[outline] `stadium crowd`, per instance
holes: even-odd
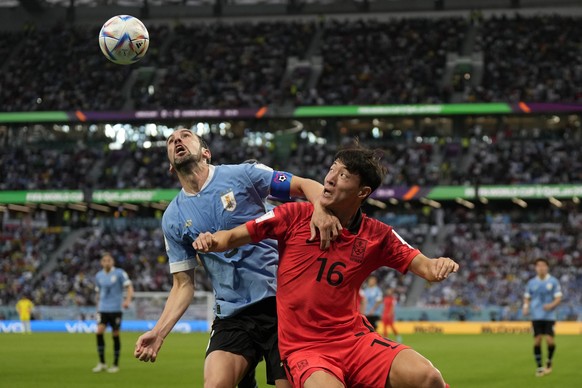
[[[469,34],[470,18],[443,17],[434,19],[421,18],[305,21],[220,23],[185,25],[148,24],[151,40],[149,52],[141,62],[135,77],[130,77],[136,67],[115,65],[104,58],[97,46],[98,27],[58,25],[42,33],[32,26],[21,32],[4,32],[0,50],[0,102],[3,111],[109,110],[130,109],[221,108],[256,107],[291,102],[296,105],[388,104],[449,102],[455,86],[444,79],[447,54],[459,53]],[[580,18],[567,16],[518,16],[486,18],[476,30],[475,50],[483,53],[485,64],[483,79],[477,86],[465,83],[465,101],[517,101],[573,102],[582,100],[582,66],[576,55],[582,34]],[[291,57],[307,60],[320,52],[322,60],[321,72],[311,65],[286,69]]]
[[[560,310],[562,319],[567,318],[573,306],[580,306],[582,302],[582,295],[580,291],[582,284],[582,214],[578,213],[575,208],[562,210],[546,208],[546,210],[534,209],[513,214],[501,213],[489,215],[484,223],[469,215],[466,210],[448,214],[447,225],[442,231],[442,241],[439,254],[456,258],[463,269],[446,283],[432,284],[426,288],[421,298],[421,304],[427,306],[454,306],[466,309],[468,315],[471,310],[494,306],[502,306],[497,319],[514,320],[521,318],[521,309],[525,284],[533,275],[533,261],[537,258],[546,258],[550,263],[550,273],[560,281],[564,296]]]

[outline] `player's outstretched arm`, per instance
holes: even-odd
[[[430,282],[439,282],[446,279],[451,273],[456,273],[460,267],[453,259],[442,257],[431,259],[422,254],[418,254],[412,261],[409,268],[413,273],[425,279]]]
[[[188,271],[175,273],[173,276],[173,285],[163,311],[158,321],[152,330],[145,333],[139,337],[135,345],[134,356],[140,360],[146,362],[148,361],[155,362],[159,351],[166,336],[170,333],[172,329],[189,306],[194,294],[194,269]]]
[[[320,249],[327,249],[331,242],[335,240],[342,230],[342,226],[338,218],[332,213],[321,205],[319,199],[323,192],[323,185],[313,180],[299,177],[293,176],[291,183],[291,187],[290,192],[292,196],[303,196],[314,205],[314,212],[310,224],[311,233],[310,240],[315,239],[318,230],[321,238]]]
[[[230,230],[219,231],[213,234],[208,232],[201,233],[193,243],[192,245],[195,250],[202,252],[221,252],[242,246],[251,242],[251,237],[245,224],[244,224]]]

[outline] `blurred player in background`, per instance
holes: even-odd
[[[173,279],[173,286],[162,314],[154,328],[140,337],[137,342],[134,355],[142,361],[155,361],[163,341],[191,303],[194,291],[194,272],[197,264],[195,258],[197,253],[191,245],[200,232],[227,229],[266,214],[264,201],[269,194],[277,197],[304,196],[313,202],[322,194],[322,187],[319,183],[274,170],[264,165],[253,163],[214,166],[210,164],[211,152],[208,145],[204,140],[188,129],[178,129],[166,140],[171,173],[175,171],[183,189],[164,212],[162,226]],[[206,355],[204,370],[205,387],[233,387],[265,357],[268,383],[280,387],[289,386],[279,355],[277,338],[276,275],[278,256],[276,244],[273,240],[248,245],[220,254],[198,252],[201,261],[212,283],[216,297],[215,316]],[[319,205],[319,217],[314,217],[314,226],[318,224],[323,243],[327,243],[342,230],[340,223]],[[313,225],[312,234],[315,239],[316,233]]]
[[[388,328],[390,328],[394,334],[397,342],[402,342],[402,339],[394,325],[395,317],[395,307],[397,301],[392,288],[388,288],[383,300],[383,311],[382,315],[383,331],[383,336],[388,338]]]
[[[406,346],[381,337],[358,310],[359,289],[364,280],[378,267],[387,266],[405,272],[409,270],[430,281],[442,281],[458,269],[458,264],[449,258],[430,259],[409,245],[390,227],[363,214],[360,205],[381,183],[384,170],[374,152],[361,148],[338,151],[334,162],[325,179],[324,192],[320,199],[321,205],[331,210],[340,220],[344,228],[327,252],[320,250],[317,241],[311,240],[310,220],[314,206],[306,203],[289,203],[281,205],[261,217],[233,229],[210,233],[201,233],[193,244],[199,252],[223,251],[268,238],[277,238],[280,255],[278,274],[277,305],[279,321],[279,346],[289,379],[295,387],[315,388],[374,387],[435,387],[444,388],[446,385],[439,371],[423,356]]]
[[[543,258],[539,258],[535,260],[535,266],[536,276],[528,281],[524,296],[523,315],[531,317],[534,334],[534,354],[537,367],[536,372],[536,376],[540,377],[551,372],[552,368],[552,359],[555,351],[554,328],[555,322],[557,318],[556,307],[560,304],[562,295],[560,284],[557,279],[549,274],[549,264],[547,260]],[[541,344],[544,337],[547,345],[547,360],[544,369],[542,359]]]
[[[23,333],[31,334],[31,325],[30,323],[34,306],[33,302],[25,295],[16,303],[15,307],[18,314],[23,327]]]
[[[372,326],[376,329],[379,320],[382,313],[383,305],[382,306],[383,298],[383,294],[381,289],[378,285],[378,280],[376,276],[373,275],[368,278],[366,286],[363,291],[364,291],[365,301],[364,313],[366,317]]]
[[[97,346],[99,362],[92,372],[99,372],[106,371],[110,373],[115,373],[119,371],[119,358],[121,346],[119,334],[122,318],[122,308],[127,309],[132,301],[133,295],[133,286],[126,272],[122,269],[116,268],[114,259],[109,253],[105,253],[102,257],[100,263],[103,269],[97,273],[95,279],[97,298]],[[108,369],[105,360],[105,345],[104,336],[107,326],[111,326],[114,349],[114,360],[112,365]],[[126,295],[124,299],[124,291]]]

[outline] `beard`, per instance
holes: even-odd
[[[201,154],[194,154],[190,153],[184,156],[175,158],[173,164],[174,169],[179,173],[187,173],[191,171],[193,167],[197,165],[202,159]]]

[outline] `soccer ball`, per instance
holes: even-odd
[[[111,18],[102,26],[99,35],[99,45],[104,55],[111,61],[117,64],[126,65],[139,61],[145,54],[149,46],[149,35],[147,30],[143,23],[138,19],[132,16],[126,15],[119,15]]]

